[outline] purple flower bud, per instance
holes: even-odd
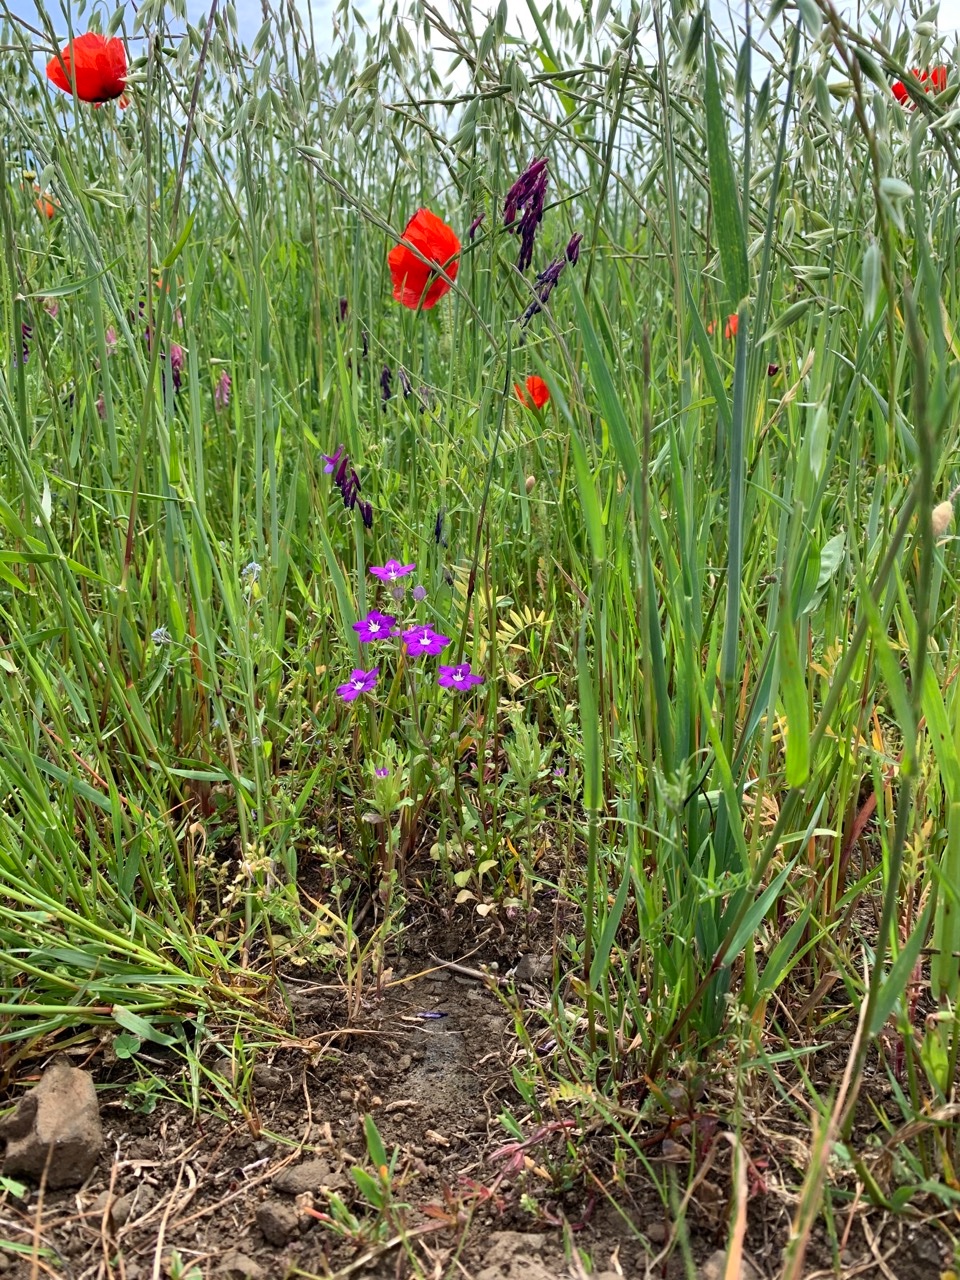
[[[391,387],[392,377],[391,371],[388,365],[384,364],[380,377],[381,397],[384,406],[393,395]]]
[[[533,162],[508,191],[505,202],[504,225],[510,230],[519,233],[521,243],[517,269],[524,272],[532,262],[535,235],[537,227],[542,220],[548,180],[546,157]],[[518,211],[522,213],[519,223],[515,223]]]
[[[231,385],[231,380],[229,375],[224,371],[220,377],[214,391],[214,405],[217,410],[225,409],[229,405]]]
[[[546,304],[566,264],[564,256],[553,259],[545,270],[537,275],[536,279],[537,285],[535,298],[527,308],[521,318],[521,326],[525,327],[529,322]]]
[[[434,535],[436,544],[447,547],[448,543],[444,533],[444,521],[446,512],[445,508],[440,508],[435,519]]]
[[[373,525],[373,509],[372,504],[368,501],[360,501],[359,506],[364,526],[368,529],[372,529]]]
[[[572,265],[576,265],[578,261],[580,253],[580,247],[583,237],[583,233],[576,233],[569,241],[566,250],[566,258]]]
[[[339,302],[339,319],[341,323],[345,323],[348,313],[349,306],[347,297],[340,297]]]
[[[481,212],[472,222],[468,230],[468,237],[472,242],[476,233],[484,220],[485,214]]]

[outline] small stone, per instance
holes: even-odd
[[[290,1196],[295,1196],[308,1192],[315,1192],[327,1186],[341,1184],[342,1179],[333,1174],[328,1164],[323,1159],[309,1159],[297,1164],[288,1166],[277,1173],[272,1182],[274,1189]]]
[[[265,1275],[264,1269],[256,1261],[236,1249],[226,1254],[222,1259],[215,1273],[219,1280],[262,1280]]]
[[[35,1088],[22,1097],[13,1113],[0,1122],[0,1137],[7,1139],[7,1149],[2,1168],[3,1174],[10,1177],[25,1176],[40,1180],[47,1169],[47,1186],[52,1190],[81,1185],[92,1171],[103,1145],[103,1136],[96,1093],[92,1076],[86,1071],[73,1067],[62,1054],[51,1062]]]
[[[646,1224],[643,1228],[643,1233],[651,1244],[656,1245],[663,1245],[666,1241],[668,1234],[667,1225],[662,1221],[657,1220]]]
[[[282,1072],[275,1068],[261,1064],[254,1067],[252,1075],[254,1085],[262,1089],[266,1092],[275,1093],[282,1092],[289,1081]]]
[[[109,1192],[105,1190],[98,1195],[91,1206],[91,1211],[97,1219],[101,1220],[109,1200],[110,1204],[110,1216],[115,1227],[122,1227],[129,1219],[133,1205],[133,1196],[127,1195],[116,1197],[110,1200]]]
[[[256,1221],[265,1239],[270,1244],[280,1248],[285,1245],[298,1234],[299,1220],[296,1210],[287,1204],[277,1200],[263,1202],[256,1210]]]
[[[725,1251],[719,1249],[701,1265],[697,1280],[724,1280],[726,1273],[727,1259]],[[749,1261],[745,1257],[742,1261],[737,1280],[758,1280],[758,1273]]]

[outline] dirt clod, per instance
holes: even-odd
[[[727,1258],[726,1253],[722,1250],[718,1250],[702,1264],[697,1280],[723,1280],[726,1274]],[[758,1280],[758,1273],[748,1259],[744,1258],[741,1263],[738,1280]]]
[[[272,1184],[275,1190],[291,1196],[298,1196],[308,1192],[316,1192],[324,1188],[333,1188],[344,1185],[341,1176],[333,1172],[326,1161],[319,1159],[309,1159],[298,1164],[289,1166],[281,1170],[274,1178]]]
[[[545,1236],[541,1234],[506,1231],[492,1233],[486,1259],[487,1265],[477,1273],[476,1280],[555,1280],[555,1273],[544,1266],[539,1257],[545,1247]]]
[[[39,1180],[47,1169],[47,1185],[51,1190],[81,1185],[93,1169],[104,1142],[95,1088],[91,1074],[72,1066],[66,1057],[60,1056],[51,1062],[35,1088],[21,1098],[13,1113],[0,1122],[0,1136],[8,1140],[2,1173],[13,1177],[22,1176]]]
[[[286,1203],[278,1200],[269,1200],[257,1207],[256,1214],[256,1221],[266,1241],[277,1248],[288,1244],[299,1232],[299,1218],[295,1209]]]
[[[215,1273],[217,1280],[262,1280],[266,1273],[263,1268],[253,1259],[235,1249],[224,1256],[220,1262]]]

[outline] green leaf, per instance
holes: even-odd
[[[196,209],[188,217],[177,241],[171,250],[161,263],[161,267],[165,270],[172,266],[183,250],[186,244],[196,216]]]
[[[903,997],[928,932],[933,899],[930,899],[924,912],[906,943],[900,951],[882,984],[866,1035],[871,1039],[878,1034],[897,1003]]]
[[[364,1128],[368,1152],[372,1162],[378,1170],[388,1164],[387,1154],[383,1142],[373,1118],[369,1113],[364,1116]]]
[[[614,904],[606,916],[591,965],[589,978],[591,989],[595,990],[599,984],[601,977],[608,965],[610,956],[627,898],[631,881],[630,857],[628,853],[624,859],[624,865],[621,883]]]
[[[736,185],[727,132],[715,53],[709,23],[705,27],[705,95],[707,146],[711,197],[722,269],[730,299],[737,304],[749,294],[749,271],[746,242],[739,193]]]
[[[810,734],[809,709],[806,686],[801,666],[795,624],[787,615],[781,618],[779,634],[781,689],[787,725],[785,770],[787,784],[790,788],[801,786],[806,782],[810,770],[809,747]]]
[[[633,495],[635,504],[638,499],[638,486],[640,471],[640,457],[612,376],[605,359],[582,296],[578,288],[573,294],[579,330],[587,360],[595,395],[610,433],[610,438]]]
[[[125,1030],[141,1040],[145,1040],[165,1046],[170,1047],[177,1045],[177,1039],[173,1036],[159,1030],[147,1019],[115,1003],[111,1010],[112,1018]]]

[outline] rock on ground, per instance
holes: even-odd
[[[505,1231],[492,1233],[484,1267],[476,1273],[475,1280],[556,1280],[556,1273],[544,1266],[539,1256],[544,1248],[545,1235]]]
[[[296,1210],[288,1204],[278,1200],[268,1200],[257,1207],[255,1216],[257,1224],[267,1242],[276,1247],[283,1247],[299,1233],[299,1218]]]
[[[103,1146],[103,1135],[93,1078],[88,1072],[73,1067],[65,1056],[58,1056],[49,1065],[37,1086],[21,1098],[14,1111],[0,1122],[0,1137],[7,1139],[7,1148],[2,1167],[3,1174],[12,1177],[24,1176],[40,1181],[46,1169],[46,1184],[51,1190],[81,1185],[91,1173]]]

